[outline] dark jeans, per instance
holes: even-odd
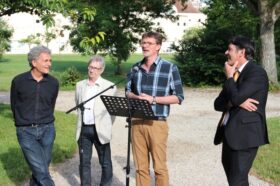
[[[79,168],[81,180],[81,185],[84,186],[91,186],[91,167],[92,149],[93,143],[95,147],[98,155],[99,160],[99,164],[100,164],[102,169],[102,173],[100,185],[103,186],[110,186],[112,182],[113,172],[112,166],[111,155],[110,143],[104,144],[102,144],[99,142],[96,130],[95,125],[92,125],[88,126],[82,126],[81,135],[78,141],[80,160],[80,166]]]
[[[54,186],[54,183],[49,173],[49,169],[48,168],[51,161],[53,144],[55,137],[55,132],[54,123],[43,124],[35,127],[17,127],[16,131],[18,140],[25,158],[32,172],[32,177],[30,180],[30,186]]]

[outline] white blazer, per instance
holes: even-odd
[[[112,125],[115,119],[115,117],[110,116],[110,115],[107,110],[100,97],[99,95],[98,97],[94,98],[95,100],[94,106],[95,122],[97,134],[100,142],[103,144],[109,143],[112,137]],[[86,100],[86,95],[87,79],[77,82],[76,86],[75,99],[76,104],[78,104]],[[113,83],[100,77],[99,77],[97,81],[97,85],[96,86],[97,88],[96,93],[98,93],[113,85]],[[81,112],[79,109],[78,112],[77,126],[76,133],[76,138],[77,142],[80,136],[82,123],[81,116]],[[115,85],[114,88],[110,89],[100,95],[109,95],[113,96],[116,95],[117,90]]]

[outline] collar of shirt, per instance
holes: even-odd
[[[95,81],[94,85],[90,85],[89,80],[88,78],[87,82],[87,86],[100,86],[101,82],[100,84],[101,78],[102,77],[97,77],[99,78]]]
[[[158,65],[158,64],[161,60],[160,56],[157,56],[157,57],[154,62],[153,65]],[[141,67],[141,65],[145,63],[145,58],[143,59],[142,60],[142,61],[136,66]]]
[[[29,80],[35,80],[36,81],[33,77],[31,71],[32,70],[30,70],[27,77]],[[43,74],[43,79],[39,81],[48,81],[49,77],[48,74]]]
[[[237,69],[239,72],[240,74],[242,71],[249,61],[247,61]]]

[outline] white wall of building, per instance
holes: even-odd
[[[159,25],[164,31],[166,35],[166,40],[163,44],[161,50],[161,52],[171,52],[170,47],[172,43],[178,44],[179,40],[181,40],[186,31],[191,28],[196,27],[202,27],[202,23],[204,23],[206,19],[206,15],[205,15],[201,13],[178,13],[179,19],[175,22],[171,22],[170,20],[160,19],[156,19],[155,21],[156,25]]]
[[[46,30],[45,26],[39,21],[41,19],[37,16],[26,13],[16,13],[18,14],[13,14],[10,16],[4,16],[3,18],[14,31],[12,38],[11,46],[11,50],[6,53],[20,54],[25,53],[23,54],[28,53],[29,49],[29,48],[28,44],[18,42],[21,40],[25,38],[30,35],[35,35],[38,33],[45,34]],[[64,37],[58,36],[57,38],[52,40],[47,46],[51,49],[52,53],[72,53],[72,48],[68,45],[63,52],[59,50],[61,46],[68,42],[69,31],[64,31]],[[70,21],[61,15],[57,15],[55,18],[56,28],[51,28],[52,33],[58,33],[62,26],[66,24],[70,25]],[[41,44],[46,46],[47,44],[42,40],[41,39]]]

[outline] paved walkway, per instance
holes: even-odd
[[[171,113],[168,120],[169,126],[168,153],[168,162],[171,186],[224,186],[228,184],[220,161],[221,145],[217,146],[213,146],[213,139],[217,123],[221,114],[213,110],[213,101],[218,94],[219,89],[186,89],[185,91],[185,100],[182,105],[173,105],[171,108]],[[125,118],[118,117],[113,127],[113,139],[111,143],[114,173],[113,186],[124,186],[126,182],[126,175],[123,169],[126,165],[127,155],[127,131]],[[73,158],[63,163],[51,168],[51,174],[57,186],[79,186],[79,177],[78,168],[79,162],[77,154]],[[58,97],[56,109],[65,111],[71,108],[74,104],[73,100],[74,96],[74,92],[60,92]],[[267,117],[280,116],[280,94],[269,94],[267,109]],[[92,161],[92,173],[93,185],[98,185],[101,172],[96,153],[94,151]],[[251,175],[249,179],[251,186],[268,186],[271,185]],[[130,185],[135,185],[133,159],[131,154],[130,166],[131,165]],[[0,92],[0,102],[7,101],[7,93],[4,94]],[[119,92],[119,96],[123,96],[123,92]]]

